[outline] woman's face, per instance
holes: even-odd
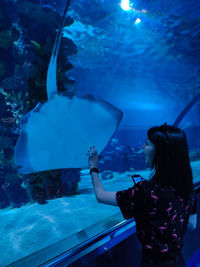
[[[147,138],[145,143],[142,147],[142,148],[144,151],[145,157],[145,159],[146,165],[147,163],[150,167],[152,165],[155,153],[155,145]]]

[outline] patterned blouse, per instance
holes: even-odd
[[[197,207],[197,200],[194,192],[192,193],[191,198],[187,201],[180,197],[173,188],[164,187],[164,188],[147,181],[143,181],[136,184],[131,188],[116,193],[116,199],[123,215],[125,219],[135,218],[138,237],[143,247],[143,251],[151,255],[159,256],[166,255],[174,256],[179,253],[183,245],[183,237],[187,227],[189,216],[191,214],[195,214]]]

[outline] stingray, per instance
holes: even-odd
[[[44,103],[38,103],[31,111],[24,115],[20,123],[21,130],[15,148],[15,162],[18,167],[18,172],[24,174],[32,173],[55,169],[74,168],[85,168],[87,165],[87,152],[90,146],[95,145],[99,153],[101,153],[112,137],[118,128],[123,115],[121,111],[108,102],[97,100],[91,96],[79,97],[75,95],[71,98],[66,94],[58,94],[56,73],[57,65],[57,60],[65,19],[69,5],[69,1],[67,1],[62,19],[59,27],[48,67],[46,84],[48,101]]]

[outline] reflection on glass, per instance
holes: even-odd
[[[179,1],[136,2],[122,1],[121,6],[115,1],[94,0],[93,4],[79,0],[71,4],[63,28],[59,28],[65,6],[62,2],[31,0],[10,0],[0,2],[0,209],[2,238],[0,243],[3,255],[0,260],[0,266],[5,266],[58,243],[65,239],[66,250],[111,227],[124,220],[117,207],[102,206],[96,201],[87,164],[87,150],[94,144],[101,153],[99,157],[100,176],[106,189],[116,191],[133,186],[132,176],[140,175],[147,180],[151,174],[146,165],[142,148],[148,127],[165,123],[172,124],[188,102],[198,94],[200,75],[199,66],[199,4],[195,2],[188,5]],[[188,139],[191,163],[195,183],[199,182],[200,140],[199,99],[195,103],[182,118],[180,125],[185,131]],[[60,46],[56,36],[62,36]],[[61,253],[58,248],[55,253]]]

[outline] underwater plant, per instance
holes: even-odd
[[[56,29],[61,17],[54,9],[41,6],[39,1],[24,1],[22,0],[10,3],[6,1],[0,3],[0,96],[0,114],[1,118],[0,125],[1,130],[0,141],[1,148],[0,151],[0,160],[3,171],[7,173],[5,182],[19,183],[21,181],[29,179],[23,175],[19,175],[14,160],[14,149],[17,137],[20,132],[19,126],[22,116],[33,108],[38,102],[42,102],[47,99],[46,92],[46,75],[49,61],[56,33]],[[58,66],[58,82],[60,91],[67,91],[67,85],[72,86],[76,83],[65,76],[65,72],[74,67],[67,61],[67,56],[76,52],[76,47],[72,41],[66,38],[62,44],[60,58]],[[32,174],[30,178],[30,189],[25,188],[30,198],[29,192],[33,192],[32,188],[40,188],[44,185],[44,181],[48,179],[54,171],[49,171],[41,175],[45,178],[38,182],[38,177],[41,174]],[[73,21],[72,17],[68,17],[65,22],[65,26],[71,25]],[[43,196],[40,194],[40,203]],[[13,13],[11,18],[9,12]]]

